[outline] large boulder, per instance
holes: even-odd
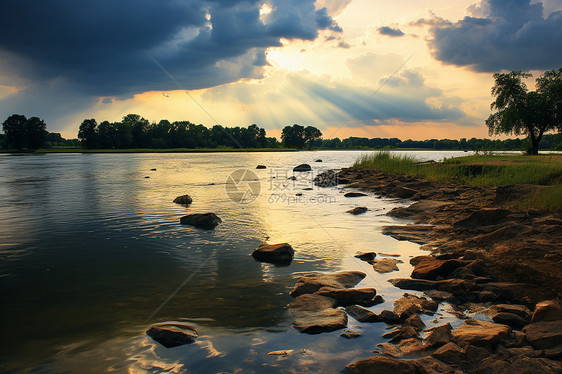
[[[221,223],[222,221],[216,214],[212,213],[198,213],[192,214],[180,218],[180,223],[186,225],[190,225],[199,228],[209,230],[214,229],[217,225]]]
[[[555,300],[549,300],[545,301],[542,301],[536,304],[534,312],[532,316],[532,322],[549,321],[558,320],[562,319],[562,306],[559,301]]]
[[[524,328],[523,331],[526,335],[528,342],[536,349],[547,349],[562,345],[562,319],[557,321],[547,321],[531,323]]]
[[[305,172],[313,170],[309,164],[301,164],[293,168],[293,171],[296,172]]]
[[[256,260],[266,262],[285,264],[289,264],[292,260],[294,255],[294,249],[287,243],[269,244],[262,242],[258,248],[253,251],[252,255]]]
[[[512,331],[510,327],[505,325],[471,319],[466,321],[463,325],[452,331],[453,341],[460,346],[473,345],[483,347],[492,348],[503,342],[508,340],[511,336]]]
[[[196,331],[188,325],[178,324],[160,324],[151,327],[146,333],[150,337],[167,348],[170,348],[187,344],[192,343],[197,339],[198,335]]]
[[[186,194],[186,195],[179,196],[174,199],[173,202],[179,204],[183,205],[187,205],[191,204],[193,200],[192,199],[189,195]]]
[[[323,287],[338,289],[351,288],[358,284],[366,275],[365,273],[357,271],[345,271],[343,272],[328,274],[309,274],[304,276],[299,279],[290,294],[291,296],[296,297],[303,294],[315,293]]]

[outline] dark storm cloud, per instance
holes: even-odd
[[[475,71],[494,72],[502,69],[513,70],[539,70],[556,68],[562,66],[562,11],[554,12],[544,18],[542,3],[531,4],[530,0],[485,0],[480,3],[473,5],[469,9],[475,17],[467,17],[453,24],[436,27],[431,30],[432,38],[429,43],[434,57],[446,63],[461,66],[471,66]]]
[[[400,29],[392,28],[387,26],[383,26],[378,28],[378,32],[383,35],[394,37],[400,37],[406,35]]]
[[[178,88],[151,62],[150,54],[170,71],[187,88],[204,88],[260,75],[262,67],[266,64],[265,49],[272,46],[280,46],[280,38],[314,40],[321,29],[342,31],[324,8],[317,10],[313,0],[275,0],[271,2],[272,10],[264,24],[260,18],[259,8],[264,1],[250,0],[85,0],[81,1],[69,0],[46,1],[40,0],[19,0],[0,2],[0,53],[5,68],[15,72],[24,82],[40,82],[61,81],[86,95],[125,96],[150,90],[165,90]]]

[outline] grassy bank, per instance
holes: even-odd
[[[392,154],[388,152],[379,152],[374,154],[362,156],[355,164],[353,168],[364,169],[375,169],[383,172],[409,175],[424,178],[428,180],[482,187],[515,184],[535,184],[545,186],[534,195],[521,202],[521,207],[562,211],[562,155],[517,156],[501,155],[481,156],[477,155],[447,159],[441,163],[421,163],[412,156]]]

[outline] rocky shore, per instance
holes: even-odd
[[[359,170],[350,168],[341,170],[335,179],[332,171],[316,179],[318,186],[333,186],[335,182],[365,192],[414,201],[410,206],[392,209],[387,215],[406,219],[414,224],[384,227],[383,233],[399,240],[406,240],[421,244],[429,255],[412,258],[410,262],[415,267],[410,278],[389,280],[397,287],[406,290],[425,291],[426,298],[407,294],[395,302],[394,311],[384,311],[378,315],[348,300],[332,302],[334,294],[351,294],[347,284],[331,286],[325,282],[308,288],[306,299],[299,295],[293,307],[297,316],[305,304],[306,315],[327,313],[338,315],[338,323],[330,325],[329,331],[343,325],[346,317],[336,310],[335,306],[346,306],[347,314],[362,322],[384,322],[396,328],[384,336],[390,342],[379,345],[374,356],[348,365],[347,371],[356,373],[562,373],[562,230],[562,214],[532,210],[524,211],[517,208],[519,200],[542,187],[533,185],[521,185],[480,188],[437,183],[408,176],[384,174],[373,170]],[[426,329],[418,314],[433,314],[440,302],[449,302],[465,320],[464,324],[454,329],[448,324]],[[475,320],[465,316],[476,311],[484,317]],[[374,301],[372,292],[365,305]],[[300,284],[308,284],[312,279],[303,279]],[[319,328],[314,324],[312,331],[317,334]]]

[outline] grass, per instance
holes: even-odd
[[[539,190],[536,194],[521,202],[521,207],[541,209],[556,211],[562,211],[562,155],[517,156],[513,155],[489,155],[485,156],[477,155],[447,159],[440,163],[423,163],[408,155],[397,155],[384,151],[360,157],[353,167],[360,169],[375,169],[387,173],[402,174],[414,176],[434,181],[482,187],[516,184],[534,184],[547,186]]]

